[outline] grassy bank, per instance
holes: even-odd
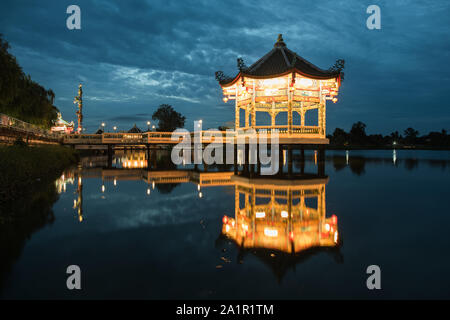
[[[32,147],[22,146],[0,146],[0,204],[9,201],[16,199],[33,192],[38,187],[44,183],[55,180],[62,172],[67,167],[77,162],[78,158],[77,153],[72,149],[60,146],[52,146],[47,146]]]

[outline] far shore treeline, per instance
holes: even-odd
[[[49,128],[57,117],[58,109],[53,105],[55,96],[54,91],[46,89],[34,81],[27,75],[23,72],[16,59],[8,50],[10,48],[8,42],[0,35],[0,112],[19,119],[45,128]]]
[[[395,131],[388,135],[384,136],[381,134],[372,134],[368,135],[366,132],[366,124],[360,121],[353,124],[349,132],[347,132],[340,128],[336,128],[332,135],[328,135],[327,137],[330,141],[330,147],[377,147],[381,148],[386,147],[398,147],[403,146],[435,148],[450,148],[450,136],[444,128],[438,132],[430,132],[424,135],[420,135],[418,131],[412,128],[408,128],[402,133]]]

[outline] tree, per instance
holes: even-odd
[[[10,116],[44,127],[50,127],[57,117],[58,109],[53,105],[55,96],[52,90],[47,90],[37,83],[31,80],[30,76],[24,74],[15,57],[9,53],[9,46],[8,42],[4,40],[0,33],[0,113],[4,113]]]
[[[356,144],[361,145],[365,143],[366,143],[367,138],[366,131],[365,133],[366,126],[363,122],[359,121],[355,123],[354,123],[350,131],[350,139],[352,143],[352,144]]]
[[[405,142],[408,144],[415,144],[417,141],[417,137],[419,133],[418,131],[410,127],[404,131],[405,138]]]
[[[390,139],[390,143],[393,144],[397,144],[403,139],[401,135],[400,135],[398,131],[394,131],[396,132],[392,132],[389,137]]]
[[[158,126],[157,131],[170,132],[174,131],[175,129],[184,127],[185,117],[179,113],[175,111],[171,105],[163,104],[153,113],[152,118],[154,120],[158,120]]]
[[[331,143],[335,145],[344,145],[348,144],[348,135],[344,130],[340,128],[336,128],[331,137]]]

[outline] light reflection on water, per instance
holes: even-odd
[[[450,161],[449,153],[444,151],[345,151],[326,151],[326,178],[315,174],[299,175],[302,167],[298,154],[294,153],[294,177],[266,177],[234,175],[232,167],[209,167],[206,172],[201,165],[196,170],[191,166],[175,168],[166,154],[161,153],[149,160],[144,152],[129,151],[117,152],[110,168],[106,156],[85,157],[79,167],[67,171],[54,183],[60,198],[53,206],[51,225],[40,219],[24,233],[13,233],[14,228],[21,228],[20,223],[2,234],[4,253],[2,261],[2,296],[8,298],[266,298],[447,298],[450,281],[443,276],[449,265],[447,230],[449,206],[445,200],[450,195],[446,183]],[[65,289],[65,267],[77,263],[83,271],[83,291],[76,294]],[[382,271],[382,292],[373,293],[365,288],[366,266],[379,264]],[[306,152],[305,172],[317,172],[315,152]]]

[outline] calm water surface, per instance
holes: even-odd
[[[69,170],[55,183],[59,196],[52,208],[12,227],[2,227],[2,249],[0,295],[4,298],[147,298],[156,299],[175,298],[188,299],[259,298],[290,299],[346,298],[450,298],[450,232],[450,190],[449,186],[450,153],[442,151],[395,151],[327,151],[325,170],[327,177],[307,176],[300,178],[265,180],[258,178],[236,177],[217,168],[210,168],[206,174],[201,166],[197,172],[190,167],[172,168],[162,154],[155,161],[157,169],[146,170],[147,161],[144,153],[116,153],[113,168],[107,169],[104,156],[84,159],[80,167]],[[82,271],[82,290],[75,292],[66,289],[66,267],[73,264],[79,265]],[[373,264],[380,265],[382,290],[374,292],[366,288],[366,267]],[[306,152],[305,172],[317,173],[314,154]],[[294,172],[300,172],[301,164],[294,160]]]

